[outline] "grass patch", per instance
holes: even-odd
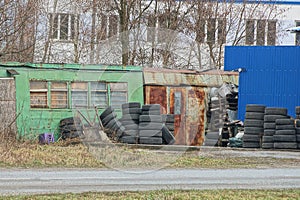
[[[143,199],[152,200],[161,200],[176,199],[178,200],[195,199],[216,200],[214,199],[231,200],[278,200],[299,199],[300,193],[300,189],[289,189],[285,190],[161,190],[157,191],[137,192],[116,192],[94,193],[68,194],[56,194],[38,195],[16,196],[8,196],[0,198],[2,199],[9,199],[13,200],[17,199],[26,200],[32,199],[33,200],[50,200],[57,199],[55,200],[64,199],[96,199],[115,200],[119,199],[136,200]]]
[[[264,157],[245,157],[229,156],[201,155],[201,151],[187,152],[160,151],[145,149],[133,149],[126,146],[121,148],[116,146],[98,147],[88,147],[82,144],[72,144],[61,142],[49,145],[40,145],[35,143],[25,142],[8,146],[0,145],[0,151],[2,152],[0,156],[0,167],[11,168],[9,167],[26,168],[61,168],[138,168],[213,168],[217,169],[222,168],[252,168],[275,167],[286,167],[299,166],[299,160],[295,159],[291,159]]]

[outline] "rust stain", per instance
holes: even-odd
[[[166,87],[164,86],[144,86],[146,87],[145,91],[146,99],[146,104],[160,104],[161,106],[161,113],[163,114],[167,114],[167,96]]]

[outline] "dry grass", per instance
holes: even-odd
[[[122,146],[111,145],[105,146],[86,145],[76,142],[58,142],[54,144],[46,145],[41,145],[37,143],[26,141],[28,142],[14,142],[7,144],[0,144],[0,167],[37,168],[47,168],[51,167],[66,168],[217,168],[251,168],[274,167],[290,167],[295,166],[299,167],[299,160],[293,159],[278,159],[266,157],[247,157],[203,155],[199,151],[189,152],[180,152],[144,149],[130,148],[126,145]]]
[[[41,195],[19,196],[2,197],[1,199],[24,200],[39,200],[54,199],[58,200],[63,199],[95,199],[116,200],[120,199],[135,200],[141,200],[145,199],[152,200],[158,200],[162,199],[167,200],[175,199],[177,200],[198,199],[213,200],[217,199],[228,200],[289,200],[299,199],[300,193],[300,189],[290,189],[288,190],[190,190],[186,191],[178,190],[165,190],[142,192],[116,192],[94,193],[70,194],[55,194]]]

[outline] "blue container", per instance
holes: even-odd
[[[236,70],[241,67],[244,71],[240,72],[239,81],[238,117],[240,120],[244,120],[246,104],[262,104],[268,107],[283,107],[288,109],[288,114],[293,117],[295,117],[295,107],[300,105],[300,46],[227,46],[225,49],[225,63],[224,70],[229,71]]]

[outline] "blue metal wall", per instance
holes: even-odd
[[[271,107],[284,107],[288,109],[288,114],[295,118],[295,107],[300,105],[300,46],[227,46],[225,49],[225,64],[224,69],[230,71],[241,67],[246,69],[246,71],[240,73],[239,80],[239,98],[238,117],[240,120],[244,120],[245,110],[246,104],[262,104]]]

